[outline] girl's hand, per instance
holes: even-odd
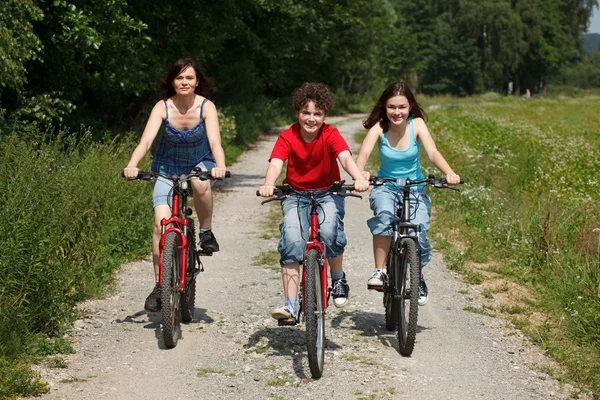
[[[226,172],[226,168],[220,167],[213,167],[211,171],[211,176],[215,179],[224,179],[225,177]]]
[[[128,166],[129,167],[124,168],[123,173],[125,178],[129,179],[133,179],[137,178],[139,171],[140,170],[136,167],[132,167]]]
[[[446,177],[445,176],[448,185],[456,185],[460,184],[460,176],[452,172],[452,173],[447,174]]]
[[[262,197],[272,197],[275,187],[274,185],[267,184],[263,184],[259,189],[259,192]]]
[[[368,181],[370,178],[370,172],[368,171],[362,171],[361,173],[364,179]]]

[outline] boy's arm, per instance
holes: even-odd
[[[284,161],[280,159],[276,158],[272,158],[270,162],[269,166],[267,170],[264,184],[259,188],[259,192],[262,197],[269,197],[273,196],[273,192],[275,187],[275,183],[281,173],[283,167]]]
[[[368,190],[369,186],[369,182],[364,178],[360,170],[354,161],[349,151],[345,150],[338,154],[337,158],[345,171],[354,179],[355,183],[355,187],[356,191],[361,192]]]

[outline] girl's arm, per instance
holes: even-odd
[[[364,178],[368,180],[370,175],[368,171],[364,171],[366,164],[371,153],[377,141],[381,139],[383,133],[381,128],[379,124],[376,124],[369,130],[360,148],[356,163]]]
[[[215,105],[210,101],[206,101],[204,109],[204,118],[208,140],[211,150],[216,162],[216,167],[212,169],[211,174],[213,177],[221,179],[225,177],[226,168],[224,151],[222,147],[218,117],[218,114]]]
[[[159,100],[153,108],[149,117],[141,138],[139,143],[134,150],[126,168],[124,170],[124,174],[126,178],[137,178],[138,170],[137,166],[149,150],[153,142],[157,135],[163,120],[166,118],[166,114],[164,102]]]
[[[439,171],[446,175],[447,182],[452,185],[456,185],[460,183],[460,178],[452,169],[448,163],[438,150],[436,145],[423,119],[419,118],[414,118],[416,138],[421,141],[429,159]]]
[[[262,197],[269,197],[273,196],[273,192],[275,187],[275,183],[281,173],[284,164],[283,160],[276,158],[272,158],[270,162],[267,170],[264,184],[259,188],[259,192]]]
[[[356,191],[361,192],[368,190],[369,186],[369,182],[363,176],[360,170],[354,161],[349,151],[345,150],[338,154],[337,158],[345,171],[354,179],[354,183]]]

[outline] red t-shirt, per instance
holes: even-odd
[[[330,186],[333,182],[341,180],[340,172],[337,161],[337,156],[344,151],[349,151],[349,147],[337,128],[324,123],[314,140],[308,143],[302,138],[300,124],[296,123],[289,128],[280,133],[272,151],[269,161],[274,158],[280,159],[283,161],[288,160],[286,178],[283,182],[298,190],[322,189]]]

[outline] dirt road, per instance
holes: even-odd
[[[349,242],[345,255],[345,266],[351,287],[351,304],[342,311],[330,305],[326,325],[327,344],[324,376],[318,382],[310,379],[302,327],[278,327],[268,312],[283,301],[280,276],[278,269],[253,265],[253,258],[262,252],[275,249],[278,240],[260,238],[269,207],[261,205],[254,192],[264,179],[268,157],[276,136],[267,135],[243,155],[231,169],[233,177],[217,189],[214,228],[222,248],[220,254],[204,260],[206,271],[199,276],[194,322],[183,326],[183,336],[176,348],[167,351],[162,344],[158,315],[147,315],[143,309],[144,299],[153,286],[149,259],[124,265],[118,276],[119,291],[108,298],[83,303],[84,317],[76,323],[71,335],[77,353],[66,357],[68,369],[43,369],[43,375],[53,388],[42,399],[298,399],[543,399],[566,398],[569,391],[541,371],[547,361],[538,349],[503,321],[462,310],[469,305],[469,291],[475,290],[445,268],[441,254],[437,252],[425,272],[430,291],[430,302],[420,309],[417,343],[412,358],[399,356],[395,335],[385,330],[381,294],[367,291],[366,284],[372,269],[371,237],[365,222],[370,216],[367,194],[363,200],[348,198],[345,227]],[[361,128],[359,116],[347,118],[330,118],[354,147],[353,134]]]

